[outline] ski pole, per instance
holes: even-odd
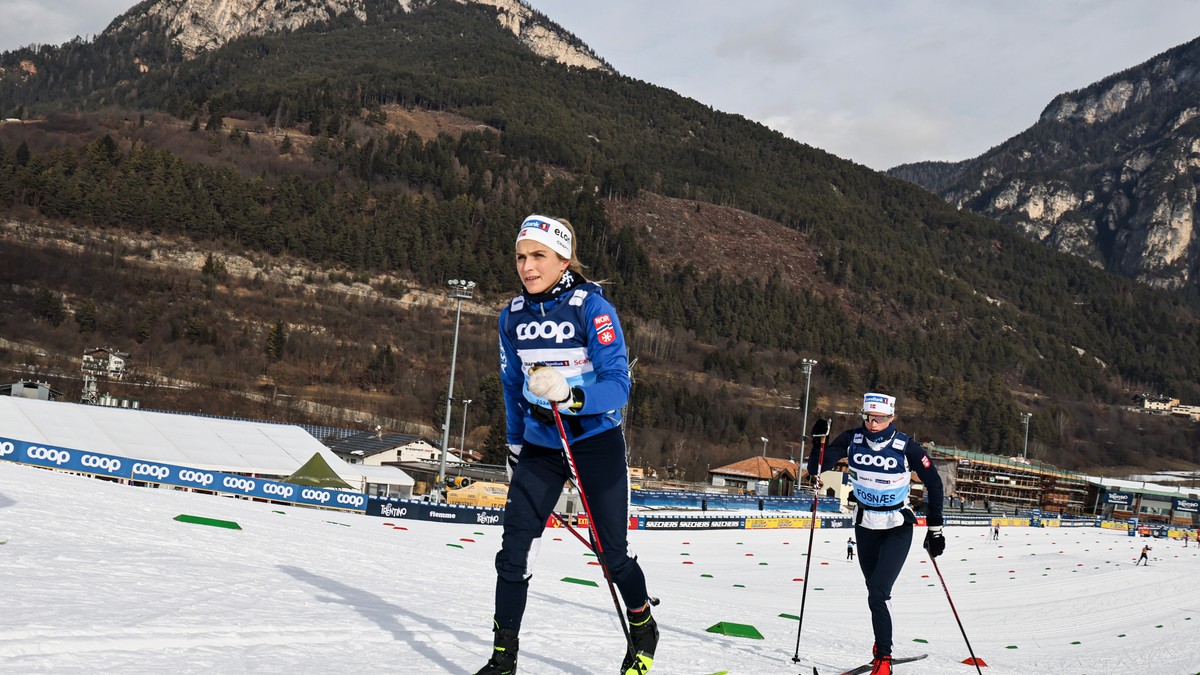
[[[807,588],[812,557],[812,550],[819,493],[818,489],[814,484],[812,509],[810,521],[808,550],[802,589],[802,599],[798,623],[796,645],[793,662],[800,663],[799,650],[806,598]],[[829,430],[829,422],[826,423],[826,435],[821,436],[818,457],[818,480],[823,464],[825,445]]]
[[[590,551],[594,551],[592,544],[581,535],[570,523],[568,518],[556,511],[553,511],[552,516]],[[658,606],[661,601],[658,597],[651,596],[647,599],[652,606]],[[575,485],[572,479],[571,484]]]
[[[585,492],[582,487],[573,453],[568,443],[565,429],[557,405],[551,402],[551,407],[561,442],[576,488],[579,492],[581,502],[588,519],[588,527],[594,543],[593,549],[607,582],[628,647],[632,653],[636,652],[630,631],[615,588],[605,557],[601,540]]]
[[[974,653],[958,613],[955,607],[946,583],[934,556],[930,555],[932,563],[943,588],[953,614],[959,627],[971,657],[971,664],[975,666],[979,675],[982,675],[979,659],[975,657]]]

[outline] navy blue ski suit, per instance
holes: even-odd
[[[825,449],[822,465],[818,468],[819,452],[815,447],[807,462],[810,475],[818,475],[843,459],[847,460],[857,506],[855,510],[855,537],[858,547],[858,559],[868,590],[868,599],[876,648],[879,654],[891,654],[893,636],[890,606],[891,591],[910,550],[916,516],[908,505],[911,473],[915,471],[925,487],[927,524],[932,527],[942,527],[943,485],[939,474],[922,446],[890,425],[875,434],[862,427],[843,432]]]

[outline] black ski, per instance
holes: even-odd
[[[870,672],[872,668],[872,664],[868,663],[843,672],[839,675],[865,675]],[[894,657],[892,663],[894,665],[912,662],[927,658],[929,654],[919,654],[919,655],[904,657]],[[815,665],[813,668],[813,675],[820,675]]]

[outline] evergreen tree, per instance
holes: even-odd
[[[287,341],[286,323],[281,319],[278,319],[269,332],[265,346],[265,351],[269,358],[274,361],[280,361],[283,359]]]

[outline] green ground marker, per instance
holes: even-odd
[[[580,579],[569,577],[565,577],[560,581],[571,583],[587,586],[598,587],[597,583],[593,581]]]
[[[750,625],[727,622],[720,622],[705,630],[711,632],[731,636],[762,640],[764,638],[760,632],[754,627]]]
[[[778,617],[799,621],[799,617],[795,615],[785,613],[781,613]]]
[[[928,640],[920,638],[916,638],[912,641],[915,642],[924,644],[928,644]]]
[[[478,535],[480,536],[484,535],[484,532],[474,532],[474,535]]]
[[[759,566],[766,566],[769,564],[766,562],[761,562],[760,561]]]
[[[583,554],[586,557],[596,557],[595,553],[588,552]]]
[[[237,522],[196,516],[184,514],[180,514],[173,519],[177,521],[238,530],[242,529]]]
[[[347,524],[334,521],[325,521],[326,523],[338,525],[348,527],[351,525]]]
[[[1156,628],[1163,628],[1164,626],[1160,624],[1161,625],[1156,625]]]
[[[1116,637],[1122,638],[1126,637],[1126,634],[1120,634]]]
[[[1070,644],[1075,645],[1080,645],[1082,644],[1081,641],[1074,641]]]
[[[1007,649],[1014,649],[1012,650],[1018,649],[1018,646],[1014,645],[1010,645],[1005,648]]]
[[[741,584],[734,584],[733,587],[738,588],[745,588],[745,585]]]
[[[704,573],[706,574],[701,574],[701,577],[704,578],[713,578],[713,576],[712,574]]]
[[[679,554],[682,556],[689,556],[690,554],[686,552],[683,552]]]
[[[286,515],[286,512],[278,510],[273,510],[273,513],[279,514]]]
[[[465,548],[462,545],[453,543],[448,543],[447,546],[461,549]]]

